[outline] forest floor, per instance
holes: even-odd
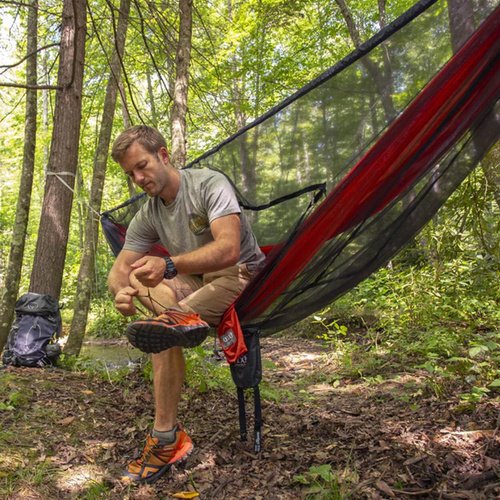
[[[459,395],[463,390],[457,382],[438,383],[419,370],[392,372],[390,363],[380,365],[383,376],[333,379],[335,367],[318,341],[273,337],[262,341],[265,362],[263,392],[263,452],[254,454],[252,433],[248,442],[239,441],[236,392],[214,386],[204,392],[188,387],[180,405],[180,416],[197,447],[182,467],[174,468],[153,486],[125,486],[117,479],[123,464],[141,454],[144,439],[151,422],[153,403],[150,388],[135,370],[124,383],[58,369],[7,368],[0,371],[0,498],[12,500],[92,499],[158,499],[193,498],[186,492],[198,492],[200,499],[370,499],[500,499],[500,463],[499,398],[485,398],[474,404],[464,404]],[[247,402],[249,431],[253,425],[250,396]]]

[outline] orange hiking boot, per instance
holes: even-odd
[[[142,457],[136,460],[132,461],[122,473],[121,480],[127,482],[136,482],[153,484],[170,469],[173,464],[178,463],[187,458],[194,448],[192,440],[185,432],[180,424],[177,424],[176,439],[173,444],[160,445],[158,439],[148,435],[146,445]]]
[[[193,347],[197,346],[203,342],[207,336],[210,328],[208,324],[200,319],[199,315],[195,313],[188,313],[181,311],[172,309],[168,309],[157,317],[137,320],[129,324],[126,330],[126,334],[131,344],[142,351],[149,353],[158,353],[175,346],[188,347]]]

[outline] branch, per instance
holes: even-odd
[[[125,81],[129,90],[130,97],[133,106],[138,116],[142,123],[144,123],[140,111],[137,106],[133,98],[131,85],[127,75],[123,60],[122,54],[117,53],[122,69],[122,77]],[[87,5],[89,14],[93,28],[100,46],[106,59],[108,65],[111,70],[111,64],[105,48],[100,36],[99,31],[95,22],[90,5]],[[116,29],[114,25],[114,16],[112,16],[113,26],[114,32]],[[111,9],[111,5],[109,2],[108,5]]]
[[[29,54],[28,54],[19,61],[13,64],[9,65],[0,65],[0,68],[4,68],[9,69],[17,66],[23,63],[24,61],[42,51],[46,49],[52,48],[52,47],[61,45],[59,44],[61,43],[53,43],[37,49],[37,50]]]
[[[22,7],[26,7],[30,8],[33,6],[29,4],[21,2],[4,0],[0,0],[0,4],[11,5],[13,5]]]
[[[31,85],[19,84],[4,82],[0,82],[0,87],[8,87],[21,88],[31,90],[61,90],[65,87],[62,86],[46,85]]]
[[[141,35],[146,49],[150,56],[153,65],[158,75],[161,85],[164,86],[165,91],[172,101],[172,97],[169,91],[168,85],[165,85],[162,75],[157,65],[156,61],[152,52],[149,46],[147,38],[145,31],[145,24],[141,9],[139,3],[135,1],[136,8],[139,15],[140,21],[140,25]]]

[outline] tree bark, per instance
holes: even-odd
[[[107,159],[111,137],[115,109],[121,75],[121,60],[123,56],[130,9],[130,0],[121,0],[115,46],[110,67],[110,71],[97,147],[95,152],[92,184],[89,204],[91,208],[88,212],[85,228],[85,241],[78,279],[78,283],[75,301],[74,311],[69,336],[63,352],[74,355],[79,355],[83,341],[90,305],[92,286],[95,268],[95,254],[98,242],[99,222],[95,214],[100,212],[107,165]]]
[[[448,0],[448,10],[452,49],[454,53],[458,51],[475,30],[474,7],[472,0]],[[495,201],[500,209],[500,174],[498,168],[498,159],[500,155],[500,146],[498,145],[493,148],[490,154],[481,160],[481,167],[484,175],[489,185],[493,192]],[[485,120],[490,122],[491,126],[495,127],[495,117],[493,112]]]
[[[70,187],[74,187],[77,164],[81,117],[83,72],[85,53],[86,21],[86,0],[64,0],[58,83],[61,89],[57,91],[56,98],[53,130],[47,175],[36,249],[29,290],[38,293],[47,293],[58,299],[61,291],[68,236],[73,194],[56,176],[60,176]]]
[[[492,189],[494,198],[497,205],[500,209],[500,146],[497,144],[490,152],[481,162],[482,169],[489,186]]]
[[[0,353],[7,340],[14,316],[14,308],[18,293],[22,267],[30,208],[35,159],[36,140],[37,90],[26,90],[26,99],[24,141],[23,162],[20,185],[8,265],[3,290],[2,300],[0,308]],[[26,86],[35,86],[37,82],[37,41],[38,7],[37,0],[31,0],[28,8],[27,23],[27,53],[32,55],[26,59]]]
[[[148,95],[151,113],[152,126],[156,128],[158,127],[158,119],[155,102],[153,89],[150,72],[148,68],[146,71],[148,94]]]
[[[192,33],[192,12],[193,0],[179,0],[180,19],[179,32],[179,41],[176,56],[176,78],[173,101],[171,127],[171,162],[174,167],[181,168],[185,165],[186,159],[186,124],[187,106],[189,82],[189,70],[191,53]]]
[[[386,118],[388,122],[395,118],[396,112],[392,99],[393,87],[392,68],[387,51],[387,46],[383,45],[384,55],[384,72],[367,56],[363,57],[361,61],[370,75],[373,79],[381,99],[382,106],[384,110]],[[351,38],[355,47],[357,48],[361,45],[362,40],[348,6],[344,0],[335,0],[340,9],[346,23]],[[385,3],[379,0],[378,6],[382,26],[385,22]]]
[[[121,78],[118,85],[120,98],[120,103],[121,111],[124,127],[125,130],[131,126],[130,116],[128,110],[126,100],[126,94],[125,87],[123,83],[123,78]],[[129,197],[131,198],[137,194],[137,190],[133,181],[129,176],[126,176],[127,185],[128,187]]]
[[[241,175],[241,190],[243,194],[251,203],[255,203],[256,177],[255,169],[259,140],[259,128],[257,127],[238,137],[239,171],[234,172],[234,178]],[[233,74],[232,85],[232,98],[234,106],[236,131],[242,129],[247,123],[247,117],[244,104],[245,100],[245,81],[240,81],[237,76],[238,70],[238,63],[236,55],[232,54],[232,70]],[[228,19],[231,24],[233,21],[233,12],[234,6],[232,1],[228,0]],[[248,214],[251,219],[252,223],[256,222],[258,216],[258,212],[252,212]],[[259,85],[259,78],[257,75],[257,82],[255,96],[258,103]],[[265,33],[261,36],[265,37]],[[259,114],[255,111],[255,115]]]
[[[473,0],[447,0],[451,42],[453,53],[457,52],[475,30],[474,11]]]

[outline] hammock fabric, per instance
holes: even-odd
[[[230,307],[219,328],[219,336],[230,330],[241,333],[240,325],[260,328],[265,335],[284,329],[328,304],[364,279],[394,256],[433,216],[500,136],[499,104],[500,92],[500,10],[487,2],[478,2],[473,15],[481,25],[453,56],[446,1],[426,0],[420,2],[369,41],[308,85],[254,122],[185,167],[218,169],[231,178],[242,206],[248,210],[256,236],[267,252],[266,265]],[[144,200],[143,194],[104,214],[101,219],[106,236],[116,254],[121,247],[128,222]],[[322,188],[324,182],[330,193],[315,209]],[[244,347],[225,355],[234,360],[244,351]]]

